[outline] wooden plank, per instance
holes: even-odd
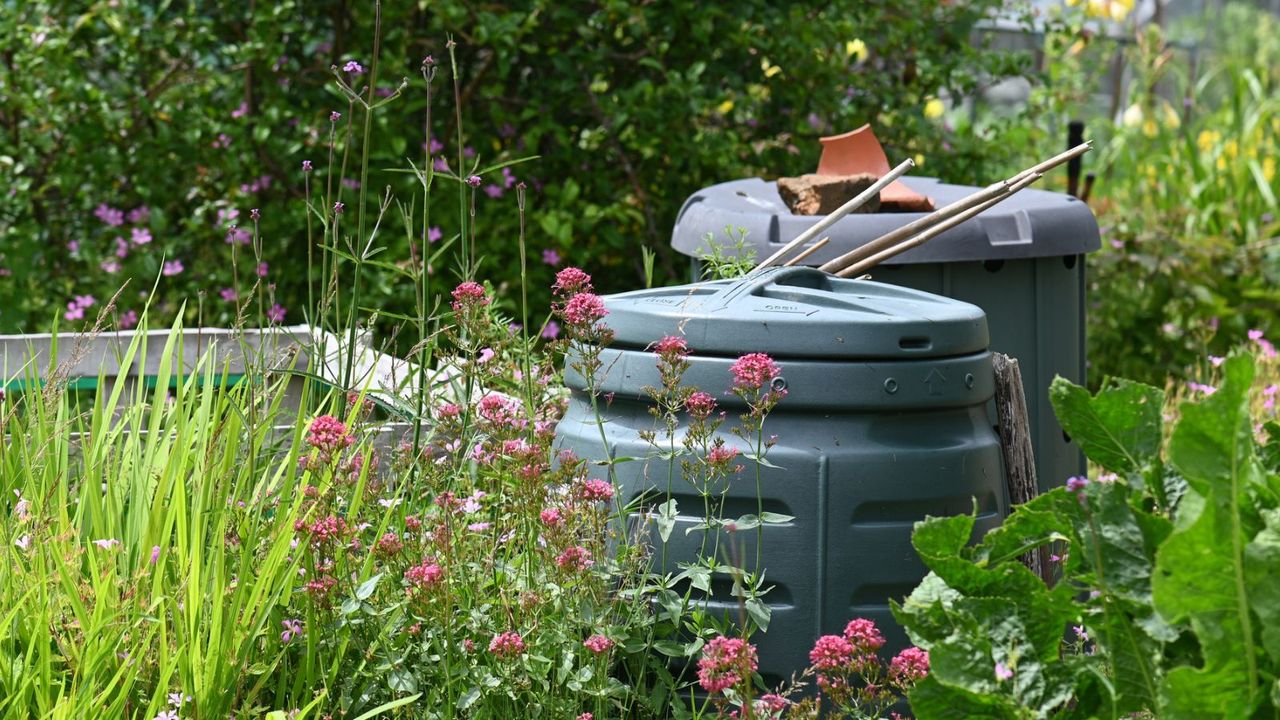
[[[997,429],[1001,442],[1011,507],[1033,500],[1038,494],[1036,469],[1024,389],[1017,359],[998,353],[993,353],[993,363],[995,374],[995,395],[998,421]],[[1049,585],[1053,584],[1054,571],[1048,561],[1049,547],[1043,547],[1022,556],[1022,562]]]

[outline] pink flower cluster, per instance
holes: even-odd
[[[607,652],[614,646],[614,642],[609,638],[600,634],[595,634],[583,641],[583,646],[594,654],[599,655]]]
[[[603,301],[599,296],[591,293],[581,292],[572,296],[565,305],[563,312],[564,318],[571,326],[588,327],[593,325],[608,314]]]
[[[809,654],[811,664],[819,670],[839,670],[848,668],[853,662],[855,649],[852,644],[842,636],[836,635],[825,635],[818,639]]]
[[[496,634],[489,643],[489,651],[495,655],[501,657],[513,657],[521,654],[525,652],[525,644],[521,635],[517,632],[511,631]]]
[[[756,648],[740,638],[730,638],[723,636],[716,636],[704,647],[698,663],[698,676],[701,687],[709,693],[721,692],[740,684],[758,668]]]
[[[885,639],[873,621],[865,618],[856,618],[847,624],[843,634],[845,639],[849,641],[855,650],[864,653],[872,653],[880,649],[885,644]]]
[[[417,565],[410,567],[404,574],[404,579],[409,584],[409,594],[422,593],[428,591],[437,586],[444,576],[444,569],[431,558],[426,558]]]
[[[579,499],[590,502],[597,501],[606,501],[611,500],[614,494],[614,489],[612,485],[609,481],[597,479],[589,479],[582,482],[577,489],[577,495]]]
[[[588,549],[579,545],[566,548],[555,560],[558,567],[569,572],[580,572],[590,568],[594,563],[591,553]]]
[[[730,371],[734,379],[735,387],[752,390],[757,390],[763,388],[775,377],[780,373],[780,369],[776,362],[768,355],[763,353],[752,353],[739,357],[732,365]]]
[[[341,450],[352,445],[355,439],[348,431],[346,425],[338,419],[328,415],[322,415],[313,420],[309,428],[306,442],[321,453],[326,462]]]
[[[654,351],[661,358],[669,362],[687,357],[689,353],[689,348],[687,343],[684,338],[677,336],[666,336],[657,342],[654,347]]]
[[[462,312],[488,305],[490,301],[483,287],[474,281],[467,281],[458,285],[452,292],[453,301],[452,306],[455,312]]]
[[[701,420],[707,419],[716,410],[716,401],[714,397],[708,393],[701,391],[696,391],[687,398],[685,405],[686,409],[693,418]]]
[[[915,646],[904,649],[890,661],[889,680],[902,687],[908,687],[923,679],[929,673],[929,653]]]
[[[555,282],[552,287],[554,294],[562,296],[567,296],[583,292],[589,292],[593,289],[590,275],[575,267],[569,267],[557,272]]]

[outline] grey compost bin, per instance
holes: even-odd
[[[610,401],[599,400],[604,439],[573,352],[567,361],[566,382],[573,394],[557,432],[559,445],[595,462],[609,456],[634,460],[613,464],[621,503],[653,508],[667,500],[668,461],[655,455],[655,447],[669,444],[644,388],[660,386],[652,344],[667,335],[683,335],[691,349],[684,384],[714,394],[728,418],[720,429],[725,442],[746,453],[748,445],[732,432],[745,405],[730,393],[730,366],[742,353],[765,352],[777,361],[781,374],[771,381],[788,392],[765,423],[764,433],[778,436],[762,470],[763,510],[795,518],[763,529],[763,565],[772,617],[767,633],[757,636],[762,674],[773,683],[805,668],[812,643],[822,633],[837,633],[854,617],[869,617],[884,629],[890,651],[905,646],[905,637],[893,620],[886,601],[908,595],[926,572],[910,543],[912,524],[928,515],[967,513],[978,505],[977,535],[997,526],[1008,509],[999,442],[985,414],[994,390],[986,320],[981,308],[939,296],[871,281],[838,279],[810,268],[775,268],[742,280],[712,282],[619,294],[604,298],[616,339],[603,353],[596,389]],[[696,558],[704,530],[688,531],[703,518],[702,502],[690,483],[677,476],[670,491],[680,513],[664,552],[652,517],[646,533],[657,566],[665,555],[668,572]],[[722,517],[733,518],[757,512],[755,466],[750,460],[729,485]],[[718,615],[735,618],[739,610],[727,576],[713,579],[707,607]],[[750,570],[757,550],[755,530],[734,534]],[[606,464],[589,464],[595,477],[608,477]],[[678,448],[689,418],[681,418],[675,441]],[[633,513],[629,527],[637,528],[643,514]],[[654,444],[645,436],[658,431]]]
[[[991,349],[1018,358],[1027,395],[1039,484],[1044,489],[1063,484],[1068,477],[1085,472],[1083,456],[1055,419],[1046,392],[1056,374],[1082,385],[1085,379],[1085,255],[1101,247],[1097,223],[1086,203],[1064,194],[1028,189],[922,246],[895,257],[871,272],[874,280],[922,290],[972,303],[986,312],[991,335]],[[725,251],[725,227],[745,229],[747,245],[761,260],[819,220],[820,216],[794,216],[780,199],[774,182],[753,178],[715,185],[693,194],[683,205],[672,233],[673,248],[694,258],[695,274],[706,248],[708,232]],[[877,213],[848,215],[829,229],[830,243],[802,262],[817,266],[923,215],[915,213]],[[932,178],[905,177],[902,181],[940,207],[979,189],[942,183]]]

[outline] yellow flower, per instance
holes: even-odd
[[[1166,102],[1162,102],[1160,108],[1161,121],[1165,126],[1176,129],[1180,127],[1181,119],[1178,113]]]
[[[1145,136],[1149,138],[1153,138],[1157,136],[1159,131],[1159,126],[1153,119],[1145,119],[1142,124],[1142,131]]]
[[[925,161],[925,157],[923,154],[917,153],[913,159],[917,167],[922,166]]]
[[[862,62],[868,57],[868,49],[865,43],[860,39],[854,39],[846,42],[845,51],[847,57],[855,58],[857,62]]]
[[[945,106],[942,101],[936,98],[931,98],[926,103],[923,109],[923,115],[927,118],[932,119],[940,117],[945,113]]]
[[[783,71],[780,66],[774,65],[766,58],[762,58],[761,63],[761,67],[766,78],[770,78]]]
[[[734,107],[734,101],[731,99],[727,99],[719,104],[716,109],[719,114],[724,115],[729,113]]]
[[[1221,134],[1213,130],[1202,130],[1198,135],[1196,140],[1198,148],[1202,153],[1206,153],[1215,147],[1221,139]]]
[[[1235,159],[1237,156],[1240,149],[1236,140],[1229,140],[1223,144],[1223,154],[1230,159]]]
[[[1269,184],[1275,180],[1277,165],[1274,157],[1269,156],[1264,158],[1262,164],[1262,172],[1265,179]]]
[[[1085,14],[1089,17],[1107,18],[1116,22],[1122,21],[1134,9],[1134,0],[1085,0]],[[1074,6],[1080,4],[1081,0],[1068,0],[1068,4]]]

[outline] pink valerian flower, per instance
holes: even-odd
[[[571,572],[578,572],[586,570],[593,566],[594,561],[589,550],[581,546],[573,546],[564,550],[555,560],[557,566],[564,570]]]
[[[731,638],[717,635],[702,649],[702,656],[698,662],[698,676],[701,687],[709,693],[721,692],[739,685],[758,669],[756,648],[740,638]]]
[[[512,631],[508,631],[500,634],[495,634],[488,646],[490,652],[499,657],[513,657],[525,653],[525,644],[521,635],[517,632]]]
[[[594,634],[582,642],[583,646],[594,654],[599,655],[607,652],[614,646],[614,642],[609,638],[601,634]]]
[[[689,350],[688,345],[684,338],[677,336],[665,336],[654,345],[654,352],[665,361],[670,362],[685,358],[689,355]]]
[[[477,406],[477,411],[481,418],[495,425],[509,425],[515,421],[518,409],[516,402],[495,393],[491,393],[480,400]]]
[[[345,63],[343,67],[343,71],[355,75],[363,74],[365,71],[364,67],[359,62],[352,60]]]
[[[583,327],[590,326],[607,315],[608,311],[605,307],[603,300],[593,293],[581,292],[572,296],[565,305],[562,314],[565,321],[571,325]]]
[[[310,542],[315,548],[327,544],[339,544],[345,540],[346,536],[350,533],[350,529],[344,519],[332,515],[328,515],[308,525],[303,521],[301,528],[310,534]],[[299,529],[296,522],[295,529]]]
[[[147,228],[137,227],[131,228],[131,235],[130,240],[133,245],[138,246],[145,245],[151,243],[153,238],[150,232]]]
[[[167,276],[173,276],[181,273],[185,270],[183,263],[179,260],[165,261],[162,266],[162,275]]]
[[[313,420],[309,428],[306,442],[314,448],[320,451],[326,461],[339,451],[352,445],[356,439],[348,431],[346,425],[338,419],[328,415],[322,415]]]
[[[444,574],[443,568],[432,558],[426,558],[417,565],[405,570],[404,577],[409,586],[408,592],[412,595],[426,592],[438,586],[443,578]]]
[[[287,311],[285,307],[275,302],[267,311],[267,317],[269,321],[276,323],[280,323],[284,321],[286,317]]]
[[[562,260],[558,252],[554,249],[547,248],[542,251],[542,262],[553,267],[559,265]]]
[[[487,306],[490,302],[484,287],[474,281],[465,281],[457,286],[451,293],[453,299],[452,308],[457,312]]]
[[[776,694],[771,693],[763,695],[755,701],[754,708],[756,715],[762,717],[774,717],[786,710],[789,703],[788,699]]]
[[[374,552],[384,557],[389,557],[399,554],[403,548],[403,543],[397,534],[392,532],[387,532],[381,536],[375,544],[374,548]]]
[[[590,502],[611,500],[614,494],[614,489],[612,485],[609,481],[597,479],[588,479],[578,485],[576,494],[579,499]]]
[[[716,407],[716,402],[714,397],[708,393],[701,391],[696,391],[687,398],[685,405],[686,409],[693,418],[700,420],[705,420],[713,413]]]
[[[768,355],[763,353],[752,353],[739,357],[732,365],[730,371],[734,379],[734,387],[751,390],[758,390],[766,386],[775,377],[780,373],[780,369],[776,362]]]
[[[738,456],[739,452],[737,449],[723,445],[718,445],[710,449],[706,457],[707,463],[713,467],[722,468],[728,467]]]
[[[895,684],[900,688],[909,688],[919,681],[926,677],[929,671],[929,652],[913,646],[900,651],[889,663],[889,681]]]
[[[124,211],[109,206],[105,204],[100,204],[94,211],[94,216],[102,222],[113,227],[122,225],[124,222]]]
[[[552,287],[553,291],[556,295],[565,297],[584,292],[591,292],[592,284],[590,275],[575,267],[569,267],[557,272],[555,282]]]
[[[317,603],[326,604],[329,596],[333,591],[337,584],[337,580],[333,577],[328,575],[322,575],[308,581],[304,584],[304,589]]]
[[[303,624],[301,620],[297,619],[286,619],[281,622],[283,630],[280,636],[282,643],[288,644],[294,639],[302,636],[303,632]]]
[[[847,624],[843,634],[856,650],[863,653],[873,653],[881,648],[886,641],[873,621],[865,618],[856,618]]]
[[[564,513],[558,508],[545,508],[540,513],[540,520],[546,526],[552,528],[561,526],[564,522]]]
[[[847,668],[853,663],[855,649],[852,644],[842,636],[834,635],[827,635],[819,637],[809,654],[809,658],[812,665],[819,670],[835,670]]]

